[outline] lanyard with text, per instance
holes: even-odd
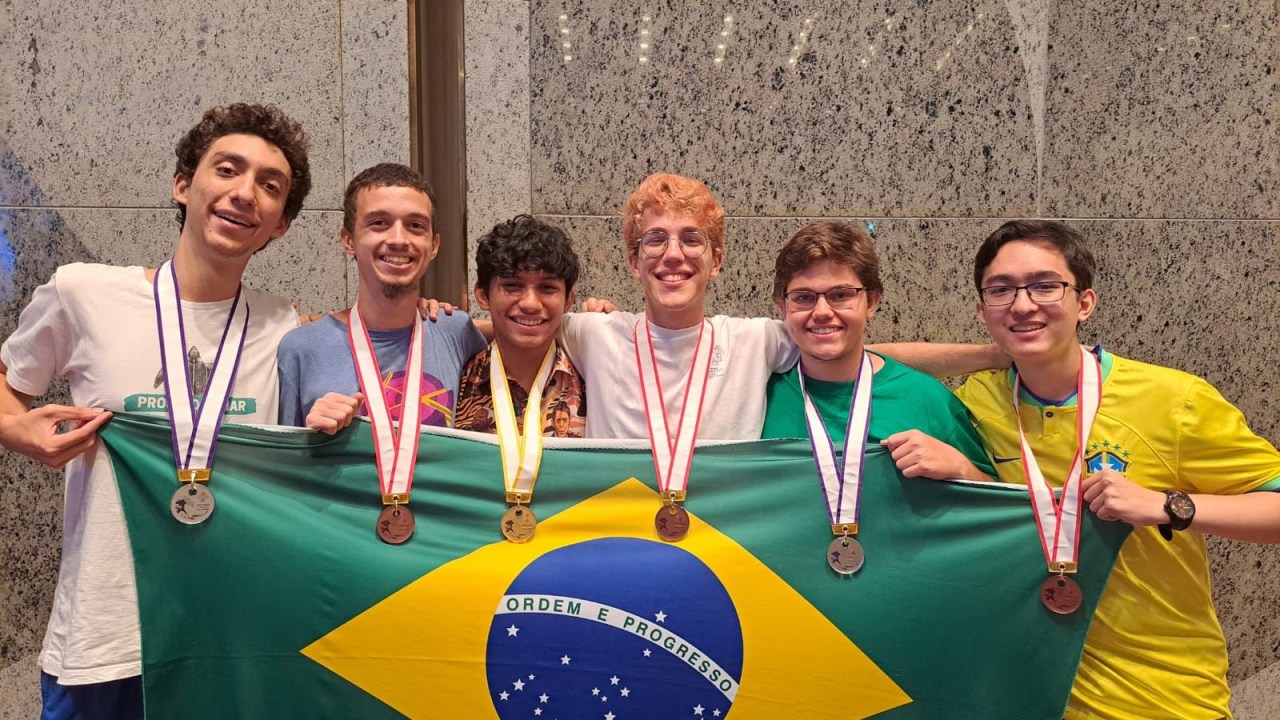
[[[406,542],[414,532],[415,520],[408,506],[416,462],[420,435],[422,383],[422,323],[415,318],[407,356],[399,426],[395,427],[382,387],[382,376],[371,341],[357,304],[351,308],[348,329],[349,341],[360,387],[364,397],[372,430],[383,508],[378,517],[376,528],[378,536],[385,542],[396,545]]]
[[[856,539],[860,510],[861,480],[869,430],[874,369],[869,354],[864,351],[849,410],[844,444],[841,458],[836,457],[834,445],[820,415],[805,388],[802,366],[797,368],[813,455],[828,507],[831,531],[835,537],[827,549],[827,562],[834,571],[843,575],[852,575],[862,568],[864,560],[864,551]]]
[[[664,396],[647,320],[638,321],[633,332],[650,442],[660,494],[664,504],[655,517],[655,528],[659,537],[667,542],[680,541],[689,531],[689,518],[687,512],[679,503],[685,499],[698,428],[714,347],[714,327],[704,318],[700,327],[674,437],[670,432]]]
[[[1084,450],[1101,401],[1102,370],[1099,360],[1085,348],[1080,347],[1081,362],[1077,380],[1078,425],[1077,444],[1071,466],[1063,485],[1060,501],[1055,501],[1054,493],[1043,476],[1022,426],[1019,398],[1022,383],[1016,372],[1013,390],[1013,405],[1018,424],[1024,471],[1044,556],[1052,576],[1044,581],[1040,588],[1041,600],[1049,610],[1058,614],[1071,614],[1082,604],[1082,593],[1077,583],[1067,575],[1077,572],[1079,556],[1079,536],[1082,518],[1083,502],[1081,487],[1084,469]]]
[[[531,539],[536,531],[536,518],[530,508],[523,506],[531,503],[541,462],[543,445],[541,405],[544,387],[551,375],[556,354],[556,347],[553,343],[546,353],[530,389],[523,415],[523,429],[517,427],[517,420],[505,370],[498,345],[495,341],[491,346],[490,387],[502,462],[507,503],[514,503],[503,515],[500,526],[502,534],[509,542],[522,543]]]
[[[201,400],[197,403],[191,383],[184,324],[176,271],[170,259],[157,270],[153,284],[153,292],[157,316],[166,401],[170,420],[177,479],[183,484],[171,498],[170,510],[174,518],[189,525],[203,522],[212,514],[215,505],[213,496],[207,486],[224,409],[233,387],[249,322],[250,309],[238,286]]]

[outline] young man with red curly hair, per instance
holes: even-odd
[[[691,378],[701,397],[690,396],[689,403],[700,402],[701,414],[696,420],[697,440],[759,439],[764,419],[766,383],[771,375],[793,365],[797,353],[781,322],[764,318],[705,317],[707,286],[725,262],[725,211],[702,182],[674,174],[655,174],[644,179],[623,206],[623,235],[629,269],[645,291],[645,313],[584,313],[565,315],[562,337],[574,363],[585,379],[591,411],[587,419],[586,436],[601,438],[640,438],[649,436],[650,409],[657,416],[657,396],[646,397],[642,389],[640,364],[657,368],[654,385],[660,392],[667,427],[676,431]],[[697,362],[700,346],[706,361]]]

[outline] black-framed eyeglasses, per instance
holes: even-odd
[[[822,292],[807,290],[790,291],[783,294],[786,307],[789,311],[803,311],[812,310],[816,305],[819,297],[823,297],[826,301],[827,305],[833,309],[846,309],[853,305],[860,294],[864,292],[867,288],[852,286],[838,286]]]
[[[1076,289],[1072,283],[1065,281],[1043,281],[1020,286],[992,286],[981,288],[980,297],[983,305],[992,307],[1005,306],[1013,304],[1019,291],[1025,291],[1032,302],[1039,303],[1052,303],[1062,300],[1068,288]]]
[[[660,257],[665,254],[672,238],[664,230],[650,230],[640,236],[638,245],[641,251],[645,256],[652,258]],[[695,229],[689,229],[681,232],[677,238],[679,247],[684,256],[691,259],[701,256],[706,250],[709,244],[707,237],[700,231]]]

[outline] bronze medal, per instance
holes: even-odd
[[[536,531],[537,520],[529,507],[517,504],[509,508],[502,517],[500,528],[505,539],[514,543],[525,543],[532,539]]]
[[[1049,611],[1061,615],[1068,615],[1073,613],[1081,607],[1083,598],[1081,589],[1074,579],[1065,575],[1055,575],[1048,578],[1041,584],[1039,592],[1042,602]]]
[[[207,486],[201,483],[190,482],[184,484],[173,494],[170,505],[171,515],[177,520],[185,524],[192,525],[201,523],[208,519],[214,510],[215,506],[214,496]]]
[[[394,545],[404,544],[413,534],[415,527],[415,518],[407,506],[397,504],[384,507],[377,519],[376,531],[379,538],[386,543]]]
[[[674,503],[669,503],[662,506],[655,516],[654,521],[655,529],[659,537],[666,542],[677,542],[683,539],[688,533],[690,522],[687,511],[681,506]]]
[[[827,555],[827,562],[834,571],[842,575],[851,575],[857,573],[862,567],[864,563],[864,551],[860,544],[854,537],[842,536],[833,539],[828,548]]]

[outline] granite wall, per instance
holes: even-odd
[[[7,1],[0,5],[0,209],[0,338],[10,334],[33,289],[59,264],[76,261],[156,265],[169,254],[179,232],[170,201],[175,141],[211,106],[239,100],[276,103],[304,126],[312,140],[313,190],[291,231],[255,258],[247,272],[251,284],[297,299],[303,308],[329,309],[346,305],[355,284],[338,243],[342,189],[350,175],[375,161],[409,159],[407,7],[397,0],[324,0],[317,2],[156,3],[127,0],[110,3]],[[38,717],[38,653],[56,580],[61,530],[62,476],[13,453],[0,451],[0,719]]]
[[[720,7],[690,2],[466,0],[468,211],[471,238],[514,213],[533,211],[565,224],[581,247],[588,271],[581,287],[637,310],[641,296],[625,271],[615,215],[628,190],[651,170],[672,170],[706,179],[729,209],[729,263],[711,291],[714,312],[768,314],[772,253],[789,234],[812,218],[847,218],[872,225],[885,265],[886,305],[871,329],[875,340],[980,340],[965,268],[977,241],[1007,217],[1053,217],[1073,220],[1099,245],[1103,305],[1087,332],[1118,352],[1185,368],[1209,378],[1273,442],[1280,441],[1273,363],[1280,342],[1276,110],[1277,2],[1054,3],[1050,0],[756,3]],[[126,0],[106,5],[6,0],[0,11],[0,337],[8,335],[33,288],[65,261],[157,264],[177,237],[169,199],[173,143],[206,107],[235,100],[275,101],[312,133],[315,189],[294,228],[252,263],[251,281],[319,310],[346,304],[355,285],[336,243],[341,187],[350,174],[375,161],[409,159],[405,4],[388,0],[162,5]],[[57,571],[61,477],[11,453],[0,453],[0,718],[33,718],[38,697],[35,662]],[[1237,713],[1242,720],[1280,716],[1280,551],[1214,541],[1216,601],[1230,641]]]
[[[728,210],[728,262],[709,292],[712,312],[770,316],[771,269],[776,248],[810,219],[845,218],[871,227],[886,269],[886,303],[870,329],[873,340],[977,341],[985,337],[974,317],[970,267],[977,243],[1007,218],[1063,218],[1082,229],[1099,250],[1101,307],[1084,334],[1120,354],[1183,368],[1210,379],[1272,443],[1280,442],[1280,407],[1274,359],[1280,346],[1280,198],[1277,194],[1277,3],[1225,0],[1058,3],[1048,0],[979,0],[900,3],[824,0],[722,4],[671,0],[473,0],[466,4],[470,237],[516,212],[535,212],[565,226],[576,240],[586,269],[578,295],[605,294],[627,309],[640,310],[643,295],[626,270],[616,212],[630,190],[650,171],[674,171],[706,180]],[[1236,712],[1244,720],[1280,717],[1280,548],[1211,541],[1217,607],[1230,644]]]

